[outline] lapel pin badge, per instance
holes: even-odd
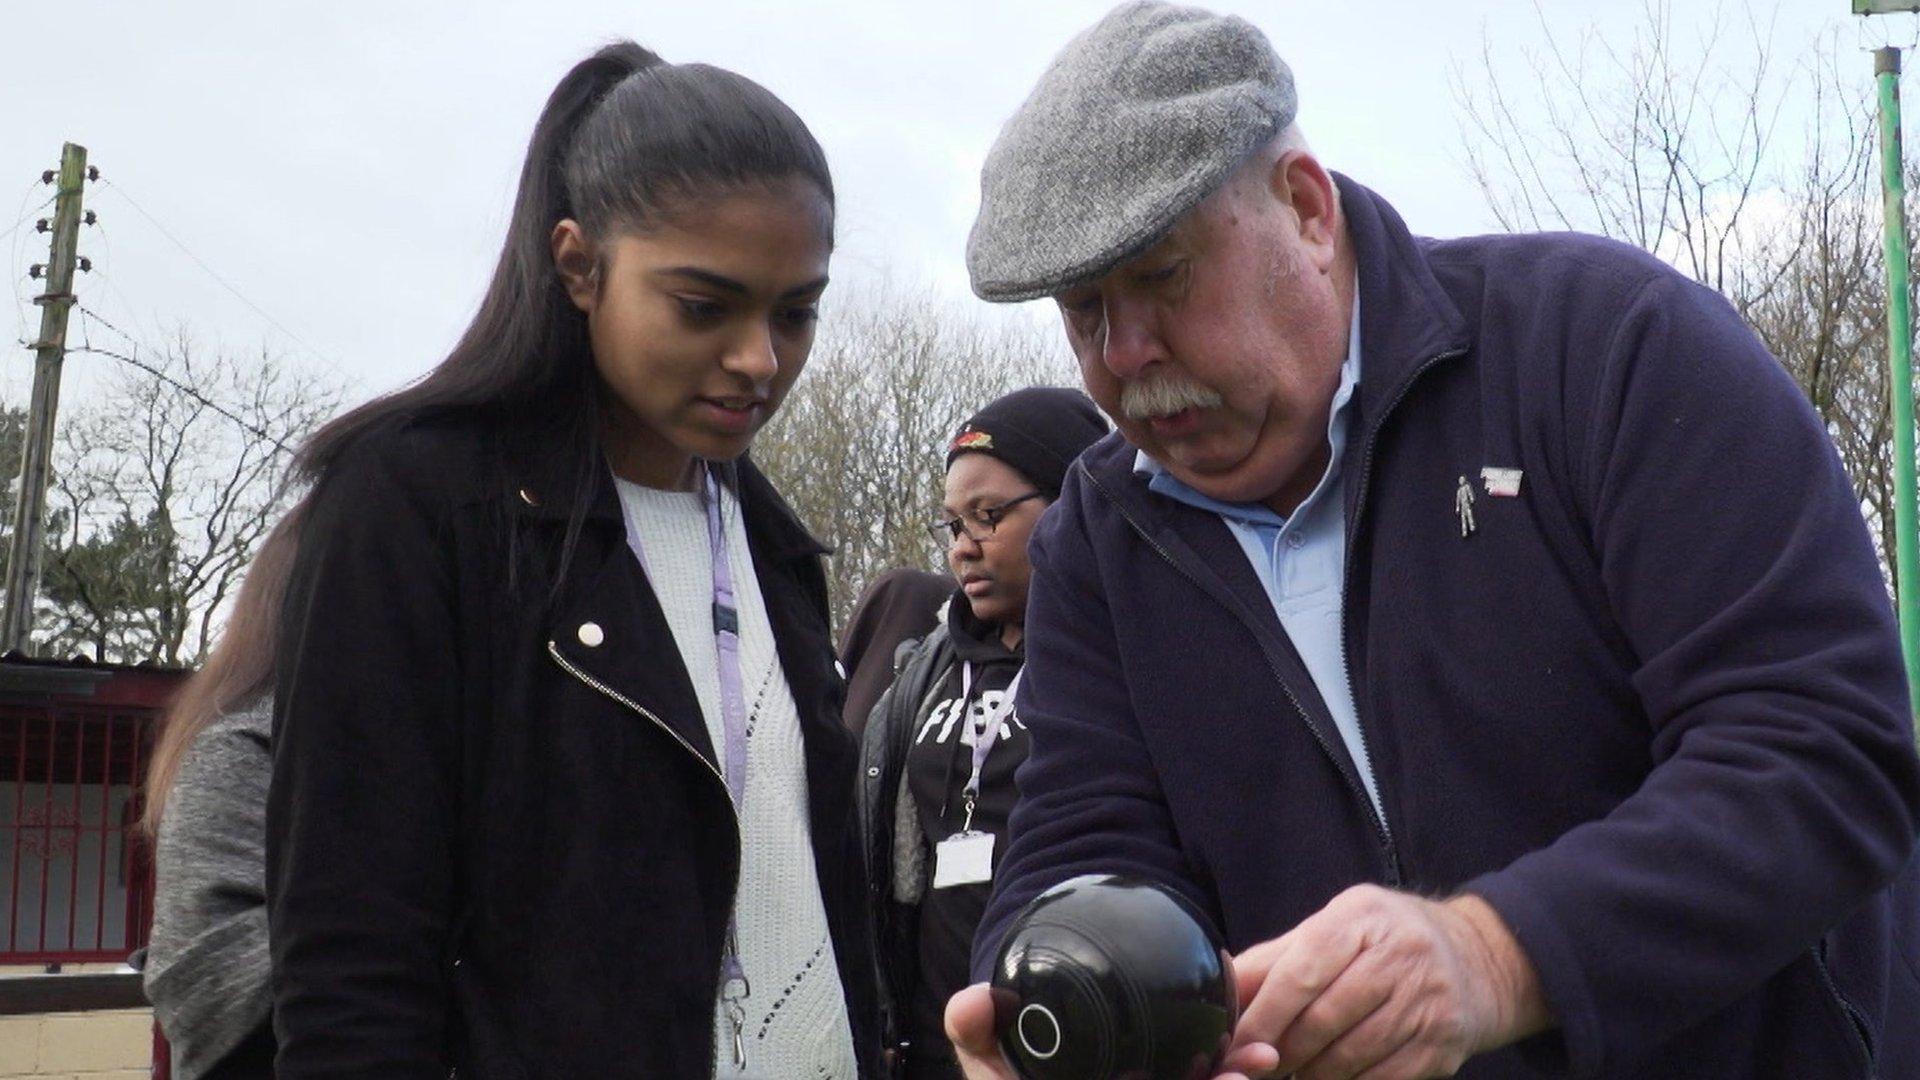
[[[1461,538],[1468,538],[1477,527],[1474,516],[1473,505],[1475,498],[1472,488],[1466,477],[1462,474],[1459,478],[1455,496],[1455,509],[1459,520]]]
[[[1484,467],[1480,473],[1483,486],[1488,496],[1503,497],[1514,497],[1518,496],[1523,475],[1523,470],[1511,468]]]

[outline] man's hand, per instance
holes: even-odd
[[[995,1036],[994,1008],[987,984],[979,983],[967,987],[950,999],[945,1012],[946,1035],[954,1046],[965,1077],[969,1080],[1016,1080],[1015,1074],[1004,1060]]]
[[[1364,1076],[1368,1079],[1448,1077],[1471,1056],[1544,1030],[1553,1023],[1531,963],[1495,910],[1472,894],[1439,903],[1373,886],[1359,886],[1346,891],[1287,934],[1249,949],[1234,959],[1242,1014],[1221,1076],[1232,1078],[1293,1076],[1300,1080]]]

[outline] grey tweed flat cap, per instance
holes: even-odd
[[[1068,43],[999,134],[982,169],[980,210],[968,240],[967,263],[973,289],[983,300],[1007,302],[1039,298],[1101,274],[1155,243],[1176,220],[1217,188],[1250,153],[1292,122],[1298,107],[1292,73],[1258,29],[1240,18],[1149,0],[1125,3]]]

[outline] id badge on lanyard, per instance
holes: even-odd
[[[1003,721],[1012,711],[1015,694],[1024,673],[1023,669],[1009,685],[1000,705],[988,712],[983,729],[976,736],[970,777],[963,792],[964,819],[962,829],[939,843],[935,851],[935,866],[932,887],[937,889],[963,885],[989,883],[992,878],[992,858],[995,838],[992,833],[972,829],[972,821],[979,794],[984,764],[998,738]],[[962,707],[970,700],[972,664],[963,664]]]

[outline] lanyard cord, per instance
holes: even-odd
[[[712,463],[702,462],[702,499],[711,554],[712,592],[711,611],[724,738],[722,776],[738,822],[744,831],[747,763],[746,709],[740,651],[740,617],[725,538],[722,491]],[[734,1064],[738,1070],[745,1070],[744,1008],[741,1004],[752,992],[739,956],[737,911],[729,917],[723,953],[721,994],[732,1030]],[[637,530],[630,530],[630,544],[649,579],[652,574]],[[743,831],[740,837],[743,861],[746,838]]]
[[[975,808],[978,800],[984,765],[999,737],[1003,722],[1012,712],[1016,693],[1024,674],[1024,663],[1007,686],[1001,703],[986,713],[983,729],[977,732],[971,756],[971,773],[962,791],[964,816],[961,832],[970,832]],[[961,721],[964,730],[970,725],[973,666],[970,660],[962,664]]]

